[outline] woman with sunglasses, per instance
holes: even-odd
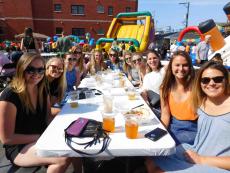
[[[74,89],[74,87],[78,87],[78,86],[80,83],[80,72],[75,68],[77,59],[75,55],[69,53],[64,55],[64,60],[66,72],[66,76],[67,90],[66,90],[67,92],[75,90]]]
[[[123,71],[122,66],[119,59],[119,54],[117,50],[111,48],[109,51],[109,59],[106,63],[107,67],[114,71],[116,70],[121,71]]]
[[[71,53],[76,57],[76,60],[75,67],[78,72],[80,76],[80,80],[81,80],[85,77],[87,73],[87,69],[84,61],[84,56],[82,52],[82,48],[79,46],[73,46],[70,52]]]
[[[99,50],[94,50],[92,53],[92,55],[90,61],[87,66],[87,68],[91,75],[92,75],[100,71],[103,71],[107,69],[107,67],[105,63],[104,62],[103,55],[102,57],[102,52]]]
[[[57,57],[53,57],[48,60],[46,64],[46,75],[48,92],[49,96],[50,94],[51,106],[53,106],[57,103],[60,103],[62,100],[64,96],[66,89],[66,81],[64,69],[64,63],[62,59]]]
[[[197,117],[196,112],[193,111],[191,103],[191,96],[192,86],[194,78],[194,70],[192,64],[191,59],[187,53],[183,51],[178,51],[173,54],[171,58],[168,66],[162,83],[160,87],[161,114],[161,120],[165,126],[169,131],[176,142],[177,146],[180,143],[186,143],[193,144],[197,130]]]
[[[169,157],[154,158],[155,165],[156,165],[166,172],[181,173],[194,173],[198,172],[211,173],[227,173],[230,169],[230,121],[230,83],[227,70],[222,64],[213,61],[209,61],[201,67],[195,79],[192,95],[193,106],[199,116],[198,121],[198,132],[193,145],[185,144],[177,147],[176,154]],[[147,162],[148,172],[150,173],[154,173],[155,166],[149,161]]]
[[[35,143],[46,128],[51,118],[50,113],[50,103],[46,92],[44,75],[45,71],[45,61],[40,55],[32,53],[24,53],[17,64],[15,77],[7,88],[2,93],[0,97],[0,139],[5,149],[6,156],[13,164],[24,167],[27,167],[43,165],[48,165],[47,172],[58,173],[65,172],[71,160],[68,158],[62,157],[56,158],[58,157],[37,157],[36,152]]]
[[[131,70],[131,75],[132,79],[131,81],[134,86],[142,86],[144,75],[145,77],[146,69],[146,65],[143,59],[141,54],[139,53],[134,53],[132,56],[132,60],[133,66]]]

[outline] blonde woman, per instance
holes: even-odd
[[[31,53],[25,53],[19,60],[16,70],[16,74],[10,85],[2,93],[0,97],[0,139],[4,146],[5,150],[6,156],[13,164],[24,167],[28,167],[42,165],[48,165],[47,172],[52,173],[61,173],[65,172],[71,160],[69,158],[61,157],[37,157],[36,152],[35,143],[46,128],[51,118],[50,113],[50,106],[49,99],[46,92],[45,85],[45,61],[40,55]]]
[[[78,71],[80,76],[80,80],[81,80],[86,76],[87,72],[86,66],[84,62],[84,55],[82,51],[82,48],[79,46],[73,46],[70,52],[72,54],[76,57],[76,61],[75,66],[76,70]]]
[[[57,103],[60,103],[62,100],[64,96],[64,94],[66,90],[66,82],[65,73],[64,62],[61,58],[53,57],[48,60],[46,64],[46,75],[48,92],[51,98],[51,104],[52,106]]]
[[[90,74],[94,74],[98,72],[99,71],[103,71],[107,69],[107,67],[105,63],[104,62],[103,55],[102,57],[102,52],[99,50],[94,50],[92,53],[92,54],[89,64],[88,62],[87,68],[90,73]]]
[[[133,68],[132,57],[132,53],[129,51],[124,51],[124,56],[123,54],[124,59],[123,66],[123,71],[126,75],[130,81],[132,81],[131,70]]]

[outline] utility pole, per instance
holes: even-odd
[[[185,6],[187,10],[185,20],[185,26],[187,29],[188,25],[189,14],[190,2],[182,2],[184,3],[180,3],[178,4],[184,5],[185,5]]]

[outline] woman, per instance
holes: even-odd
[[[191,59],[187,53],[183,51],[178,51],[173,54],[170,60],[165,76],[162,83],[160,87],[161,113],[161,120],[165,126],[170,131],[172,136],[177,144],[184,142],[185,143],[193,144],[197,130],[197,122],[196,124],[197,117],[196,113],[192,110],[191,101],[191,93],[194,76],[194,70],[192,64]]]
[[[131,81],[134,86],[142,86],[143,82],[143,79],[146,73],[146,65],[143,59],[141,54],[137,53],[134,53],[132,56],[132,62],[134,65],[132,69],[131,70],[131,75],[132,79]]]
[[[65,171],[70,163],[70,159],[62,157],[56,158],[51,158],[38,157],[36,154],[35,143],[46,128],[51,118],[50,113],[50,106],[45,87],[45,80],[44,76],[45,68],[45,61],[40,55],[31,53],[25,53],[19,60],[16,71],[15,77],[9,86],[2,93],[0,97],[0,139],[4,146],[5,150],[6,156],[13,164],[24,167],[28,167],[42,165],[48,165],[47,172],[61,173]]]
[[[66,76],[67,90],[66,90],[67,92],[75,90],[74,89],[74,87],[78,87],[78,86],[80,83],[80,74],[75,67],[77,60],[77,59],[74,54],[65,54],[64,57],[65,66],[66,70]]]
[[[102,57],[102,52],[99,50],[94,50],[94,52],[93,52],[91,57],[90,62],[87,66],[87,68],[91,75],[92,75],[100,71],[103,71],[107,69],[106,64],[104,62],[103,55]]]
[[[23,39],[22,37],[21,44],[21,50],[25,52],[37,52],[37,53],[39,52],[39,48],[37,40],[33,37],[33,30],[30,28],[25,28],[24,33],[25,37]]]
[[[144,76],[142,89],[146,91],[146,90],[150,90],[154,91],[154,92],[159,94],[160,85],[161,85],[165,72],[165,68],[162,68],[161,62],[160,59],[160,55],[154,50],[150,50],[152,51],[148,51],[146,55],[147,59],[146,71],[146,75]]]
[[[230,171],[230,128],[229,130],[230,122],[230,83],[227,71],[222,64],[213,61],[209,61],[201,67],[196,78],[192,93],[193,97],[193,106],[199,115],[198,124],[198,132],[195,141],[193,145],[185,144],[177,147],[176,154],[169,157],[154,158],[155,163],[163,170],[167,172],[180,173],[193,173],[197,172],[212,173],[226,173]],[[147,163],[148,172],[151,173],[156,172],[155,167],[149,160]]]
[[[132,81],[131,70],[133,68],[132,57],[132,53],[129,51],[124,51],[124,56],[123,54],[124,59],[123,66],[123,71],[126,75],[130,81]]]
[[[62,59],[61,58],[53,57],[48,60],[46,64],[46,74],[48,94],[50,95],[51,105],[52,106],[53,106],[58,103],[59,104],[63,99],[66,89],[66,81],[64,69],[64,63]],[[55,112],[54,114],[56,114]]]
[[[114,71],[116,70],[121,71],[123,71],[122,66],[119,60],[119,56],[118,51],[114,49],[110,49],[109,52],[109,59],[106,63],[107,67]]]
[[[86,76],[87,72],[86,66],[84,62],[84,54],[82,52],[82,48],[79,46],[73,46],[70,53],[72,53],[76,58],[76,60],[75,67],[80,76],[80,80],[81,80]]]

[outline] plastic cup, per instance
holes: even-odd
[[[134,89],[128,89],[127,94],[129,100],[135,100],[136,98],[136,94]]]
[[[71,108],[77,108],[78,107],[78,103],[75,99],[75,101],[70,101],[70,104]]]
[[[122,76],[119,80],[119,84],[121,88],[125,87],[125,80]]]
[[[137,118],[133,117],[126,117],[125,120],[125,127],[126,137],[130,139],[136,139],[138,134],[138,122]]]
[[[103,112],[102,114],[103,118],[103,129],[109,132],[114,132],[115,130],[115,114],[113,113],[107,113]]]
[[[103,111],[106,113],[112,113],[113,109],[113,96],[111,95],[103,95],[103,107],[104,107]]]

